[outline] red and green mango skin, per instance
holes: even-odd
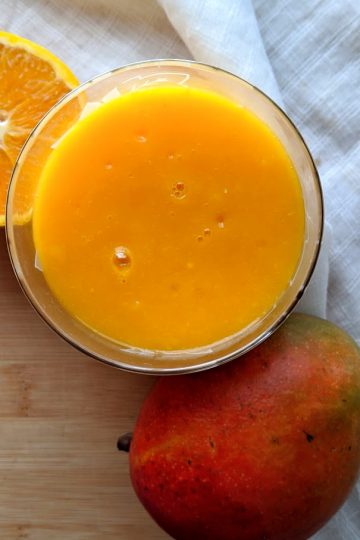
[[[293,314],[272,337],[252,351],[232,362],[207,372],[159,379],[145,401],[137,421],[130,452],[130,472],[135,491],[144,506],[161,527],[177,540],[304,540],[317,531],[336,511],[344,501],[356,479],[360,463],[360,352],[353,340],[336,326],[324,320],[301,314]]]

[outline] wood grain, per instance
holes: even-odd
[[[0,229],[0,538],[4,540],[100,540],[104,539],[129,540],[159,540],[169,538],[150,518],[137,500],[130,484],[127,455],[118,451],[116,445],[119,435],[132,429],[141,401],[153,382],[153,378],[123,372],[103,365],[79,353],[53,333],[35,313],[20,290],[12,271],[7,252],[4,231]]]

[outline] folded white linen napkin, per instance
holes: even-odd
[[[318,164],[323,184],[328,222],[321,255],[313,278],[299,306],[304,311],[322,316],[326,314],[360,341],[360,188],[359,181],[360,159],[360,121],[359,94],[356,102],[355,93],[360,89],[360,4],[358,0],[329,0],[325,1],[301,0],[222,0],[62,0],[1,0],[0,27],[39,42],[57,53],[83,81],[119,65],[150,58],[190,58],[228,69],[258,86],[282,106],[302,132]],[[343,508],[322,531],[315,536],[316,540],[358,540],[360,536],[360,483]],[[327,294],[330,260],[330,286]]]

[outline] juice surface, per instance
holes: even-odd
[[[143,348],[167,350],[186,349],[210,344],[237,332],[265,314],[277,300],[294,274],[302,250],[304,234],[304,208],[300,184],[291,162],[280,142],[265,124],[249,111],[212,92],[170,86],[136,90],[102,105],[76,124],[61,140],[50,156],[40,179],[33,215],[34,241],[45,277],[54,294],[71,314],[99,333],[117,341]]]

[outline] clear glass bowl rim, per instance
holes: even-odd
[[[50,329],[76,349],[89,357],[115,368],[136,373],[155,375],[174,375],[198,372],[219,366],[235,359],[261,344],[277,330],[291,313],[305,292],[316,266],[321,246],[324,228],[324,200],[322,188],[318,171],[311,153],[300,131],[284,110],[268,95],[258,87],[245,79],[225,69],[209,64],[192,60],[172,58],[161,58],[140,61],[126,64],[112,69],[98,75],[86,81],[70,91],[48,110],[29,134],[17,158],[12,172],[7,195],[5,228],[7,247],[12,267],[18,282],[25,296],[34,310]],[[36,296],[17,272],[15,261],[17,257],[12,251],[11,242],[11,227],[8,223],[11,212],[11,193],[16,171],[29,142],[37,133],[50,115],[60,109],[75,96],[100,81],[109,77],[113,74],[137,68],[160,65],[179,66],[194,68],[198,66],[205,70],[218,72],[239,81],[257,92],[270,102],[273,106],[293,129],[310,161],[313,172],[317,194],[319,199],[320,223],[317,245],[315,249],[301,288],[287,308],[267,329],[256,337],[244,347],[229,353],[222,354],[216,359],[188,366],[169,368],[156,368],[132,364],[108,358],[92,351],[69,336],[47,316],[46,312],[39,307],[34,300]]]

